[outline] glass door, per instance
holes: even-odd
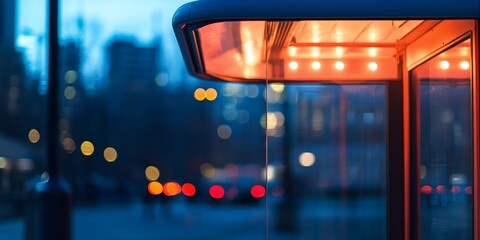
[[[412,159],[412,180],[413,238],[442,240],[457,239],[473,239],[474,230],[473,223],[474,204],[472,190],[473,182],[472,85],[472,41],[469,36],[461,39],[442,52],[419,65],[410,71],[410,78],[412,89]]]

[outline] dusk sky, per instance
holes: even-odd
[[[167,73],[172,80],[178,78],[179,69],[182,62],[172,27],[172,16],[177,8],[190,0],[138,0],[134,1],[128,0],[76,0],[72,1],[61,1],[60,42],[75,39],[81,39],[82,48],[87,53],[84,57],[81,71],[87,77],[84,83],[87,89],[96,90],[104,84],[104,75],[106,74],[104,49],[110,39],[120,36],[132,37],[138,45],[150,45],[155,37],[162,37],[163,56],[168,56],[169,61],[164,61],[170,71]],[[48,0],[19,0],[17,7],[18,16],[17,21],[17,47],[24,49],[27,60],[30,64],[30,70],[41,75],[41,81],[40,92],[45,94],[47,85],[45,62],[44,50],[39,49],[38,38],[45,38],[47,7]],[[79,18],[83,20],[84,28],[82,33],[78,32],[77,22]],[[31,35],[36,36],[25,41],[25,35]],[[42,44],[46,44],[45,40],[41,40]]]

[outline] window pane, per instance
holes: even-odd
[[[419,146],[417,156],[420,163],[419,175],[420,209],[420,230],[422,239],[446,240],[451,239],[472,239],[473,235],[472,223],[473,219],[473,206],[472,183],[473,185],[471,102],[471,55],[470,40],[466,40],[414,69],[411,74],[418,98],[417,107],[417,122]]]
[[[271,194],[268,202],[271,239],[280,239],[286,235],[296,239],[386,239],[386,87],[382,85],[306,85],[302,86],[286,85],[281,87],[273,82],[268,93],[269,99],[269,122],[268,126],[269,144],[269,166],[273,174],[269,182]]]

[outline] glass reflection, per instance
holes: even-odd
[[[386,239],[386,103],[386,87],[382,85],[299,85],[282,85],[283,101],[277,101],[273,90],[268,99],[269,112],[283,113],[282,125],[275,121],[268,129],[269,167],[273,169],[268,188],[270,193],[268,201],[269,215],[269,233],[272,239],[281,239],[286,236],[295,239]],[[274,91],[276,87],[273,83],[271,87]]]
[[[418,136],[419,147],[417,155],[419,168],[420,218],[420,229],[421,239],[445,240],[450,239],[473,239],[473,203],[472,186],[473,182],[472,171],[472,151],[471,72],[468,66],[471,61],[470,50],[471,41],[468,39],[415,68],[411,73],[412,79],[418,100],[416,104]]]

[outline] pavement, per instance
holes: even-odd
[[[170,206],[163,206],[159,204],[145,205],[138,203],[119,205],[106,205],[83,208],[77,208],[73,210],[72,228],[72,237],[76,240],[143,240],[166,239],[170,240],[205,239],[228,239],[235,240],[246,239],[250,240],[267,239],[265,207],[260,205],[250,206],[218,206],[202,204],[175,203]],[[20,240],[25,238],[25,221],[21,218],[17,218],[0,222],[0,239],[11,240]],[[292,239],[288,235],[275,237],[275,239]],[[270,233],[269,239],[274,236]]]
[[[154,240],[158,239],[177,240],[217,240],[285,240],[290,239],[299,240],[322,239],[348,240],[352,239],[363,240],[381,240],[386,238],[385,212],[382,200],[343,205],[336,201],[321,201],[317,200],[301,203],[296,220],[290,222],[297,222],[299,227],[295,233],[288,233],[276,231],[274,226],[277,219],[279,207],[270,206],[267,210],[265,204],[249,205],[215,205],[204,203],[193,203],[181,201],[166,203],[158,202],[146,205],[140,202],[125,204],[100,205],[88,207],[74,208],[72,218],[72,239],[77,240]],[[0,239],[11,240],[17,240],[24,239],[25,233],[24,219],[18,218],[0,222]],[[288,220],[293,218],[284,217]]]

